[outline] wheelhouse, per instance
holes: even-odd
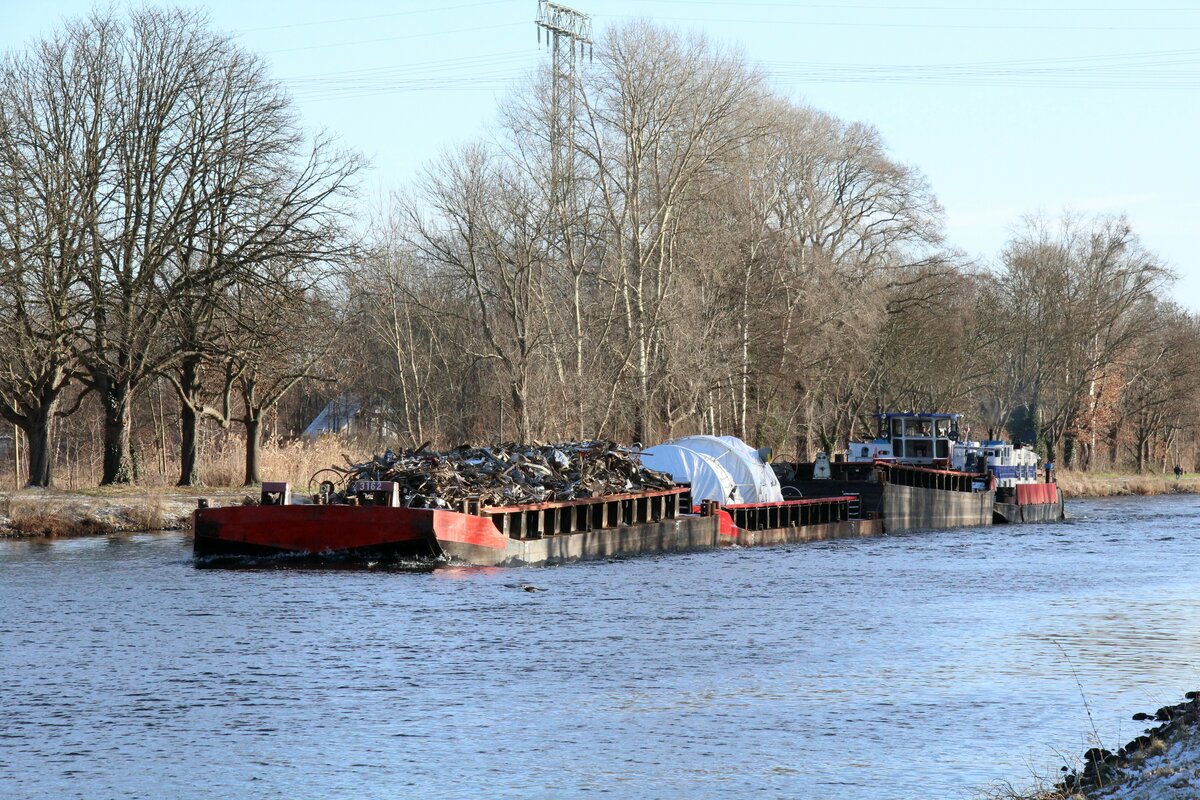
[[[927,465],[948,463],[954,442],[959,440],[959,427],[962,415],[950,413],[902,413],[890,412],[875,415],[879,423],[879,439],[889,441],[892,454],[897,461],[919,465]]]

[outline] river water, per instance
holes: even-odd
[[[576,797],[966,798],[997,780],[1027,786],[1033,774],[1057,774],[1061,753],[1077,757],[1096,738],[1113,749],[1142,730],[1129,715],[1180,700],[1184,691],[1200,687],[1200,497],[1073,502],[1065,524],[920,533],[871,539],[516,570],[359,571],[299,569],[197,569],[185,535],[165,534],[42,543],[0,542],[0,798],[221,798]]]

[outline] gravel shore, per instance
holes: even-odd
[[[1114,752],[1097,747],[1084,752],[1081,767],[1067,773],[1053,786],[1024,793],[1007,788],[985,793],[982,797],[988,800],[1195,800],[1200,797],[1200,691],[1186,693],[1183,703],[1133,715],[1133,720],[1149,725],[1144,732]]]
[[[1141,736],[1131,741],[1115,753],[1097,749],[1087,751],[1084,768],[1064,781],[1064,788],[1079,787],[1090,800],[1192,800],[1200,796],[1200,691],[1187,692],[1185,702],[1161,708],[1154,712],[1134,714],[1133,719],[1151,724]]]

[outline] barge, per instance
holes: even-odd
[[[1039,483],[1035,454],[999,441],[959,441],[959,414],[880,414],[880,437],[869,442],[853,442],[843,457],[773,470],[768,451],[754,450],[734,437],[693,436],[640,451],[633,461],[606,446],[587,445],[567,455],[551,445],[540,457],[533,450],[502,458],[488,450],[456,451],[457,456],[410,451],[402,469],[392,451],[357,469],[400,476],[395,480],[344,480],[341,492],[326,480],[317,494],[293,498],[288,484],[264,483],[259,503],[221,508],[198,507],[193,522],[195,555],[207,561],[284,556],[301,559],[452,563],[485,566],[524,566],[639,555],[793,543],[925,529],[989,525],[995,522],[1043,522],[1062,518],[1063,499],[1048,467]],[[491,475],[538,493],[442,494],[473,480],[453,471],[452,462],[479,472],[487,464]],[[616,459],[615,482],[598,481],[591,465],[605,458]],[[570,499],[531,503],[531,499],[565,495]]]
[[[573,500],[510,506],[487,506],[467,501],[452,509],[402,507],[397,484],[386,481],[359,481],[344,495],[344,502],[328,502],[328,492],[294,501],[288,484],[264,483],[259,504],[218,508],[200,507],[193,513],[194,554],[210,564],[278,556],[324,561],[331,560],[446,563],[485,566],[526,566],[639,555],[706,550],[729,546],[758,546],[881,534],[880,521],[862,516],[857,495],[726,506],[708,501],[693,506],[688,487]]]
[[[1047,464],[1039,476],[1038,457],[1030,450],[992,439],[981,442],[965,440],[959,413],[885,413],[875,415],[879,425],[878,436],[868,441],[850,441],[846,451],[831,461],[822,453],[811,463],[778,465],[777,471],[783,491],[805,497],[826,497],[854,491],[862,496],[865,512],[879,515],[887,532],[989,525],[996,523],[1046,522],[1064,519],[1064,499],[1053,479],[1053,468]]]

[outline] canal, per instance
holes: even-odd
[[[174,533],[52,542],[0,541],[0,791],[5,798],[181,798],[611,797],[964,798],[998,780],[1026,786],[1033,774],[1056,775],[1063,755],[1079,756],[1096,739],[1113,749],[1142,730],[1129,715],[1176,701],[1200,684],[1200,497],[1072,501],[1064,524],[919,533],[880,538],[516,570],[431,570],[197,569],[186,536]]]

